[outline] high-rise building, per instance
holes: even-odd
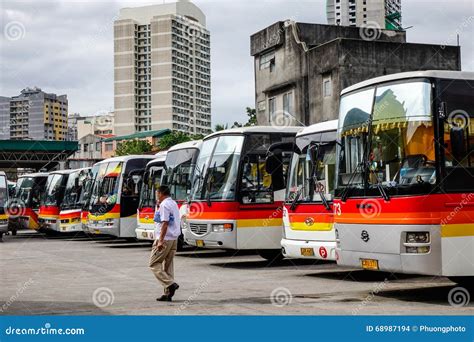
[[[68,113],[68,104],[67,95],[58,95],[44,92],[39,88],[35,87],[33,88],[26,88],[22,90],[20,95],[12,97],[0,97],[0,139],[25,140],[29,139],[36,140],[55,140],[62,141],[67,140],[68,123],[67,119]]]
[[[351,26],[377,25],[381,29],[401,30],[401,0],[327,0],[327,16],[328,24],[332,25]]]
[[[210,36],[206,26],[205,16],[201,10],[189,1],[177,1],[179,2],[133,8],[123,8],[114,24],[114,79],[115,135],[125,135],[137,132],[164,129],[169,129],[198,134],[207,134],[211,128],[211,91],[210,68]]]

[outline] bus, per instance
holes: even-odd
[[[155,196],[155,190],[161,184],[166,185],[170,188],[171,196],[177,203],[180,210],[180,215],[182,219],[187,213],[187,207],[186,202],[191,186],[191,179],[202,141],[196,140],[178,144],[172,147],[167,151],[163,163],[160,159],[155,162],[159,163],[162,162],[163,167],[163,171],[162,175],[155,174],[155,181],[151,182],[152,188],[148,189],[142,188],[142,194],[146,195],[142,204],[145,207],[141,210],[147,210],[146,217],[140,219],[145,220],[148,216],[149,223],[145,226],[144,222],[140,224],[137,230],[137,239],[155,240],[153,216],[156,201]],[[183,246],[183,234],[178,240],[178,249],[181,250]]]
[[[31,173],[19,176],[16,183],[14,195],[12,197],[9,204],[9,228],[14,235],[18,229],[29,229],[38,230],[39,226],[38,215],[40,207],[41,196],[45,192],[48,173]]]
[[[2,240],[3,234],[8,233],[8,212],[7,208],[9,199],[9,194],[7,178],[5,172],[0,171],[0,241]]]
[[[155,225],[154,220],[154,216],[156,209],[156,190],[161,184],[164,171],[167,152],[159,152],[154,160],[150,161],[146,166],[140,196],[139,205],[137,211],[137,227],[135,231],[137,240],[146,240],[150,241],[154,240],[154,229]]]
[[[333,206],[336,157],[336,142],[337,120],[333,120],[312,125],[304,129],[296,135],[294,149],[290,167],[287,190],[286,202],[283,212],[283,238],[281,242],[283,256],[291,258],[301,258],[331,260],[335,262],[336,241],[333,223]]]
[[[96,164],[98,167],[90,199],[87,228],[90,233],[97,234],[102,234],[134,240],[136,236],[135,230],[137,226],[137,222],[136,218],[142,180],[146,165],[150,161],[156,157],[152,155],[132,155],[126,156],[110,158]]]
[[[82,229],[84,233],[89,233],[87,226],[88,222],[89,208],[92,191],[99,166],[96,164],[89,169],[83,185],[83,191],[81,192],[80,203],[82,204],[81,211],[81,219]]]
[[[59,216],[60,224],[52,227],[54,230],[59,229],[56,231],[65,233],[72,232],[81,232],[83,231],[82,227],[81,216],[83,201],[84,201],[83,194],[85,183],[89,176],[91,169],[89,168],[83,168],[72,171],[69,175],[65,188],[63,199],[60,204],[60,211]]]
[[[352,86],[342,91],[338,129],[338,153],[336,183],[336,198],[334,204],[338,264],[365,269],[428,275],[446,276],[457,282],[471,281],[474,274],[474,186],[473,178],[474,170],[474,73],[451,71],[422,71],[396,74],[372,79]]]
[[[45,192],[42,194],[38,216],[39,230],[48,234],[60,230],[60,207],[63,200],[66,186],[70,174],[74,172],[74,170],[60,170],[49,173],[47,180]]]
[[[287,127],[255,126],[230,129],[214,133],[206,137],[203,141],[193,177],[188,213],[182,223],[185,243],[197,247],[239,250],[257,250],[262,257],[272,260],[281,257],[282,219],[282,205],[284,200],[286,184],[281,169],[287,169],[290,159],[275,166],[275,172],[266,170],[266,153],[273,144],[287,143],[292,144],[296,134],[302,127]]]

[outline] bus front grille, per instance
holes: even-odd
[[[190,223],[190,229],[194,234],[199,235],[203,235],[207,233],[207,224],[202,224]]]

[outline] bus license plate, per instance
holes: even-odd
[[[370,259],[361,259],[361,265],[363,269],[370,270],[377,270],[379,269],[378,260]]]
[[[314,253],[314,249],[312,248],[301,248],[301,255],[306,257],[310,257],[315,255]]]
[[[199,247],[204,247],[204,241],[202,240],[196,240],[196,246]]]
[[[96,234],[100,234],[100,230],[97,229],[93,232]]]
[[[148,237],[147,232],[142,232],[142,237],[147,238]]]

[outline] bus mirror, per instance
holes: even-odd
[[[462,127],[458,127],[454,126],[450,128],[450,136],[452,151],[452,153],[455,159],[459,161],[463,159],[466,155],[466,144],[465,140],[464,131]]]
[[[267,156],[265,160],[265,168],[266,172],[270,174],[274,173],[277,168],[281,165],[281,161],[279,157],[278,159],[278,156],[272,153],[268,155]]]

